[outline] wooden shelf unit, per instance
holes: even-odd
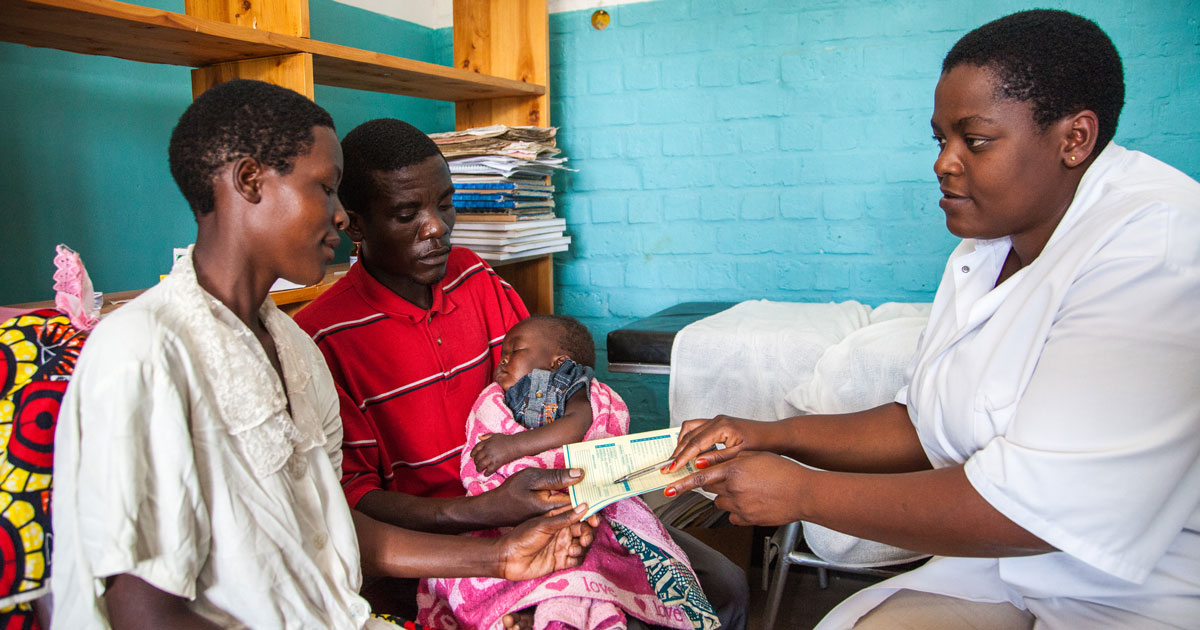
[[[454,68],[309,39],[307,0],[186,0],[186,15],[112,0],[0,0],[0,41],[138,61],[193,67],[193,95],[233,77],[270,81],[312,97],[317,84],[456,102],[457,129],[494,124],[549,126],[548,0],[454,0]],[[551,254],[539,258],[495,265],[499,274],[513,284],[532,312],[553,313],[553,264]]]

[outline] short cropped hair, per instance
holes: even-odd
[[[525,322],[538,323],[543,323],[555,328],[560,337],[559,342],[560,349],[578,364],[589,367],[595,367],[595,351],[593,339],[588,329],[581,322],[570,316],[551,314],[539,314],[530,316]]]
[[[396,119],[386,118],[365,122],[348,133],[342,141],[344,164],[343,178],[339,190],[339,197],[344,207],[361,214],[365,213],[371,200],[377,194],[373,172],[398,170],[418,163],[434,155],[440,156],[441,152],[432,139],[411,124]]]
[[[1097,152],[1103,149],[1114,136],[1124,101],[1125,89],[1121,59],[1109,37],[1091,20],[1065,11],[1040,9],[1019,12],[993,21],[970,32],[959,40],[945,57],[942,67],[943,74],[962,64],[973,64],[993,71],[1000,84],[999,97],[1032,104],[1034,120],[1044,132],[1055,121],[1087,109],[1094,112],[1098,117]]]
[[[328,112],[303,95],[279,86],[255,80],[232,80],[213,87],[203,93],[184,111],[172,133],[168,150],[170,171],[196,217],[213,211],[215,202],[213,183],[217,172],[225,165],[248,156],[286,176],[291,171],[297,157],[308,152],[314,141],[313,128],[319,126],[334,129],[334,122]]]

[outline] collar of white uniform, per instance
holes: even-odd
[[[274,340],[284,376],[281,382],[253,332],[221,302],[206,292],[197,281],[190,245],[186,254],[177,259],[171,273],[161,281],[170,298],[167,307],[183,323],[191,340],[190,349],[210,384],[222,422],[256,476],[264,477],[278,472],[292,455],[324,444],[326,439],[319,419],[309,405],[294,405],[289,416],[286,391],[303,392],[312,377],[309,367],[284,332],[285,326],[294,326],[268,296],[257,313]]]

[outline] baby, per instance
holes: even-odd
[[[594,373],[595,352],[589,331],[574,318],[554,315],[535,315],[511,327],[501,348],[501,357],[494,374],[494,381],[505,391],[504,401],[518,423],[529,430],[510,434],[488,433],[480,435],[480,442],[469,452],[478,470],[491,476],[502,466],[520,457],[530,456],[571,443],[582,441],[592,424],[593,418],[588,392]]]
[[[542,630],[546,628],[576,628],[590,630],[624,627],[630,614],[652,626],[689,630],[710,630],[719,624],[684,555],[646,504],[635,497],[606,506],[592,546],[580,567],[540,579],[515,582],[490,579],[424,579],[418,598],[420,623],[445,630],[458,628]],[[507,332],[492,384],[481,393],[468,418],[466,444],[460,463],[462,481],[469,495],[477,495],[499,485],[508,476],[528,466],[563,467],[565,463],[560,447],[569,443],[626,434],[630,413],[618,394],[594,378],[595,351],[589,330],[571,316],[535,315],[515,325]]]

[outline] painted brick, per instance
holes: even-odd
[[[592,65],[587,72],[588,84],[588,93],[593,94],[611,94],[620,90],[622,85],[622,75],[621,68],[616,62]]]
[[[829,253],[838,253],[849,254],[853,253],[870,254],[880,250],[881,243],[874,232],[859,225],[834,224],[826,226],[825,251]]]
[[[578,257],[584,259],[600,256],[621,256],[641,254],[644,249],[639,235],[631,232],[627,226],[616,224],[595,224],[573,236],[572,247]]]
[[[861,156],[849,153],[823,155],[819,161],[812,161],[806,162],[806,166],[813,166],[820,173],[821,181],[830,184],[864,184],[876,182],[880,175],[879,169],[880,165],[877,160],[868,160]]]
[[[632,90],[645,90],[657,88],[659,84],[659,63],[652,61],[634,61],[625,63],[622,69],[622,75],[624,79],[624,88]]]
[[[733,289],[738,288],[737,277],[737,267],[734,263],[728,262],[716,263],[704,262],[697,265],[697,282],[700,287],[714,290]]]
[[[729,6],[726,0],[692,0],[691,5],[691,15],[694,17],[711,17],[719,15],[725,15],[729,13]]]
[[[844,187],[828,188],[822,193],[823,215],[826,219],[840,221],[856,219],[863,215],[865,203],[862,191],[852,188]]]
[[[785,113],[787,104],[786,93],[774,85],[764,85],[762,86],[747,86],[728,98],[724,98],[717,102],[714,107],[717,117],[724,119],[753,118],[765,116],[781,116]]]
[[[712,163],[706,160],[684,160],[680,160],[649,162],[642,165],[642,180],[644,188],[649,189],[684,188],[702,188],[711,186],[714,180]]]
[[[622,157],[623,152],[622,143],[622,136],[610,130],[605,129],[587,132],[585,136],[587,144],[587,151],[577,149],[573,146],[563,146],[565,156],[587,155],[588,157],[601,159]]]
[[[779,145],[782,150],[810,150],[816,148],[820,141],[821,135],[816,121],[809,119],[791,117],[780,122],[779,133]]]
[[[695,87],[698,83],[698,59],[694,57],[673,57],[661,61],[661,87],[665,89],[678,89]]]
[[[662,151],[664,156],[673,157],[695,155],[698,151],[703,130],[697,127],[675,127],[663,132],[663,144]]]
[[[656,289],[689,289],[696,288],[696,280],[695,265],[670,259],[650,258],[640,263],[630,263],[626,268],[626,286],[635,288]]]
[[[910,192],[905,185],[885,185],[871,188],[865,196],[864,205],[867,217],[874,219],[884,219],[907,216],[911,197]]]
[[[736,123],[735,127],[740,138],[742,151],[748,153],[764,153],[778,149],[778,121],[772,119],[747,121]]]
[[[689,8],[686,2],[670,1],[666,2],[638,2],[609,8],[609,13],[616,13],[614,21],[622,27],[650,24],[656,25],[663,22],[675,22],[687,18]]]
[[[768,5],[775,4],[770,0],[731,0],[730,4],[732,9],[735,14],[743,14],[763,11]]]
[[[662,134],[660,130],[640,127],[621,132],[624,138],[625,154],[627,158],[656,158],[662,155]]]
[[[739,62],[739,78],[741,83],[749,84],[778,81],[780,74],[778,56],[758,56],[744,59]]]
[[[766,46],[793,46],[802,40],[803,35],[799,32],[799,17],[795,14],[787,14],[769,13],[760,17],[762,26],[759,31],[762,44]]]
[[[660,210],[659,197],[647,194],[638,194],[640,195],[631,196],[628,201],[629,207],[629,215],[628,222],[631,224],[642,223],[656,223],[660,221]]]
[[[663,56],[711,50],[716,40],[716,24],[687,22],[659,26],[653,29],[648,29],[644,31],[643,48],[646,54],[652,56]]]
[[[587,289],[579,289],[572,287],[563,287],[557,292],[556,303],[560,304],[559,311],[577,317],[603,317],[609,315],[609,310],[603,295]]]
[[[787,219],[814,219],[821,216],[822,203],[822,193],[821,189],[789,187],[782,190],[780,201],[780,210],[781,216]]]
[[[851,265],[846,263],[827,263],[819,266],[816,270],[814,281],[814,288],[823,291],[833,291],[850,288],[851,279]]]
[[[733,58],[722,58],[718,59],[711,59],[699,67],[699,73],[698,84],[703,87],[719,87],[732,86],[737,82],[738,72],[738,61]]]
[[[706,99],[699,99],[683,94],[675,93],[649,92],[637,101],[637,113],[639,122],[644,124],[655,123],[675,123],[680,122],[701,123],[711,120],[712,103]]]
[[[592,215],[588,210],[588,198],[575,194],[568,196],[559,193],[558,199],[554,200],[557,205],[556,211],[559,217],[564,217],[569,227],[574,227],[592,221]],[[562,191],[567,189],[560,179],[555,189]]]
[[[814,265],[796,262],[784,262],[779,264],[778,288],[789,290],[807,290],[813,288],[815,273]]]
[[[723,254],[739,254],[790,253],[795,250],[795,239],[785,223],[773,222],[759,222],[749,223],[739,222],[721,227],[717,251]]]
[[[822,72],[817,60],[805,51],[788,51],[781,56],[780,61],[781,80],[785,83],[795,85],[802,85],[823,78]]]
[[[644,247],[642,252],[653,255],[672,254],[710,254],[717,251],[718,238],[722,236],[718,231],[707,225],[694,223],[673,223],[666,224],[662,229],[644,236]]]
[[[731,124],[717,124],[706,127],[701,137],[701,145],[700,152],[704,155],[725,155],[740,152],[740,138]]]
[[[769,259],[737,264],[737,281],[739,286],[750,295],[762,296],[764,292],[776,289],[779,285],[783,271],[782,267],[790,263],[782,262],[776,262]]]
[[[579,162],[580,171],[573,174],[572,183],[572,190],[577,191],[638,189],[638,171],[636,167],[623,160],[587,160]]]
[[[613,223],[623,223],[626,219],[626,202],[624,196],[612,195],[596,196],[591,199],[591,220],[592,224]]]
[[[571,102],[572,109],[571,114],[574,126],[582,128],[587,127],[599,127],[628,124],[637,122],[637,110],[634,103],[622,96],[597,96]]]
[[[556,264],[554,266],[554,275],[556,284],[564,286],[581,286],[586,287],[590,285],[590,281],[587,266],[575,264]]]
[[[894,268],[893,272],[894,278],[900,288],[911,291],[934,293],[940,281],[943,265],[934,266],[929,264],[921,265],[908,264]]]
[[[751,220],[776,219],[780,203],[778,192],[771,190],[754,190],[743,193],[739,215],[742,219]]]
[[[900,153],[894,153],[892,158],[884,166],[884,178],[886,182],[907,183],[923,183],[936,186],[936,177],[933,171],[933,164],[937,157],[937,149],[935,145],[928,149],[915,151],[907,151]]]
[[[701,218],[706,221],[728,220],[737,218],[742,198],[741,194],[723,191],[706,194],[701,200]]]
[[[626,317],[630,318],[643,317],[668,307],[677,303],[677,298],[669,292],[653,289],[639,289],[631,288],[623,291],[615,291],[609,295],[608,304],[609,311],[613,317]]]
[[[700,199],[697,195],[674,193],[663,198],[663,217],[665,221],[673,222],[698,219],[700,215]]]
[[[589,277],[591,284],[596,287],[623,287],[625,274],[623,264],[615,261],[588,261]]]
[[[725,181],[738,183],[742,185],[753,186],[762,186],[781,185],[793,183],[798,174],[802,171],[803,165],[800,159],[792,157],[751,157],[738,159],[724,159],[720,160],[722,174]]]

